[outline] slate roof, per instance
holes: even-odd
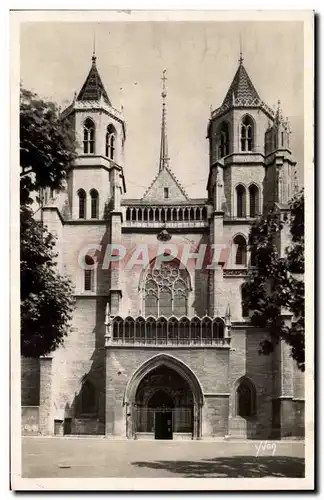
[[[242,62],[240,62],[239,66],[236,72],[232,82],[226,95],[222,105],[231,105],[233,101],[233,93],[235,98],[242,99],[260,99],[260,98],[246,70]]]
[[[107,104],[111,106],[111,103],[108,96],[101,79],[98,70],[96,66],[96,58],[94,55],[92,58],[92,65],[89,73],[77,98],[77,101],[99,101],[102,95],[104,100]]]

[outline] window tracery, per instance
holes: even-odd
[[[92,120],[88,118],[85,122],[84,124],[83,135],[83,149],[85,154],[94,154],[95,150],[95,126]]]
[[[146,275],[144,285],[145,314],[147,315],[170,317],[172,314],[179,317],[187,314],[187,302],[189,290],[189,286],[187,272],[185,269],[180,269],[177,263],[161,263],[160,268],[150,268]]]
[[[254,135],[253,124],[252,120],[249,116],[245,116],[242,122],[241,127],[241,151],[253,151],[253,145]]]

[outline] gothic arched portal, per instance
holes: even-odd
[[[126,413],[131,418],[127,422],[127,438],[136,438],[141,433],[149,434],[157,439],[172,439],[174,433],[186,433],[190,438],[197,439],[201,437],[201,408],[203,404],[203,396],[201,387],[195,375],[187,365],[173,356],[165,354],[160,354],[150,359],[138,368],[131,378],[126,389],[125,395]]]

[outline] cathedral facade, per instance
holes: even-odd
[[[70,124],[75,133],[78,156],[69,170],[65,189],[59,193],[44,192],[43,221],[57,238],[58,264],[60,271],[71,276],[75,290],[76,306],[70,331],[63,345],[50,356],[36,360],[22,359],[23,433],[103,435],[109,438],[142,439],[285,438],[304,435],[304,379],[292,359],[287,345],[281,342],[270,356],[259,355],[259,346],[267,332],[251,325],[249,314],[242,305],[242,287],[254,262],[248,244],[249,228],[258,215],[275,208],[284,218],[288,211],[288,202],[296,190],[296,167],[290,147],[290,130],[288,120],[283,118],[279,103],[275,112],[262,101],[250,78],[240,57],[237,71],[222,104],[206,117],[209,148],[209,175],[206,181],[206,198],[190,199],[172,171],[167,146],[165,73],[163,74],[161,148],[158,172],[141,199],[127,199],[124,160],[126,124],[122,113],[113,107],[99,74],[95,55],[89,73],[80,92],[62,115]],[[289,243],[289,235],[283,232],[277,248],[282,254]],[[30,425],[33,414],[36,425]],[[287,313],[285,321],[293,320]]]

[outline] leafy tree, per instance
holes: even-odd
[[[34,192],[38,193],[40,189],[48,187],[52,189],[62,189],[66,176],[66,170],[75,157],[75,144],[72,129],[68,120],[61,120],[58,106],[51,102],[46,102],[30,91],[20,88],[20,186],[21,204],[29,204],[33,201],[31,197]]]
[[[268,329],[269,335],[261,344],[259,353],[266,354],[273,352],[275,346],[282,338],[291,348],[292,356],[300,369],[304,372],[305,352],[304,335],[305,331],[304,310],[304,283],[302,275],[304,271],[304,194],[302,190],[290,202],[290,214],[283,218],[278,212],[272,211],[255,222],[251,229],[249,237],[249,244],[253,252],[256,266],[250,273],[249,279],[245,285],[243,298],[244,304],[251,312],[251,321],[253,325]],[[278,240],[288,225],[291,236],[291,245],[285,249],[285,255],[281,258],[278,249]],[[292,313],[292,325],[286,325],[282,316],[284,312]]]
[[[33,196],[46,187],[58,190],[63,187],[67,169],[74,157],[74,142],[67,122],[60,119],[58,108],[52,103],[45,102],[29,91],[21,89],[20,120],[20,249],[21,265],[20,269],[21,285],[21,351],[24,356],[37,357],[50,353],[62,344],[67,333],[74,305],[72,285],[69,279],[58,272],[55,248],[55,239],[41,221],[35,219],[31,206],[34,200]]]
[[[20,212],[21,220],[21,240],[20,251],[21,267],[20,271],[21,281],[21,351],[24,356],[37,357],[49,353],[54,350],[62,343],[68,331],[74,305],[73,291],[71,283],[67,277],[60,275],[57,268],[54,238],[40,221],[35,220],[30,209],[23,206]]]

